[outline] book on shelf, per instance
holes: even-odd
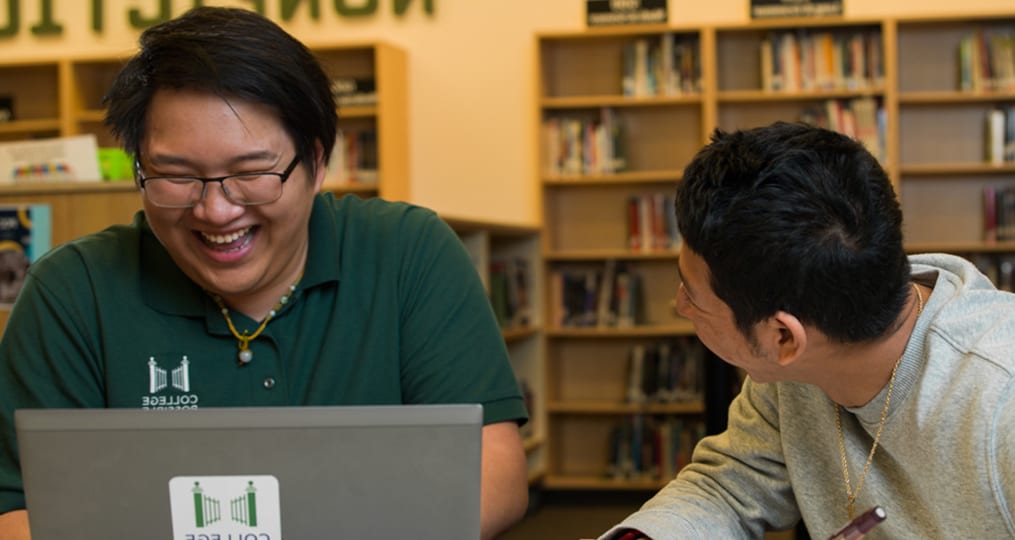
[[[339,107],[348,106],[372,106],[377,104],[377,98],[376,79],[372,77],[337,77],[332,80],[332,92]],[[341,116],[341,109],[339,113]]]
[[[854,90],[882,87],[884,80],[884,68],[882,60],[881,32],[849,29],[840,32],[795,30],[775,30],[762,37],[759,45],[761,89],[769,91]]]
[[[1015,161],[1015,105],[1009,105],[994,107],[987,112],[985,124],[985,158],[988,163],[995,165],[1000,165],[1006,162]]]
[[[338,130],[328,167],[328,174],[333,182],[341,184],[375,184],[378,180],[378,157],[377,132],[373,129],[365,129],[346,128]]]
[[[530,299],[531,292],[530,288],[531,278],[530,265],[528,259],[524,257],[511,257],[490,261],[489,283],[491,303],[499,325],[503,328],[523,328],[532,323],[532,307]]]
[[[15,121],[14,108],[14,100],[13,96],[3,95],[0,98],[0,123]]]
[[[23,285],[29,265],[50,249],[51,235],[51,210],[49,204],[0,205],[0,306],[10,306],[15,300]]]
[[[568,328],[578,327],[596,328],[631,327],[645,322],[640,276],[629,269],[623,262],[610,260],[604,263],[603,269],[569,269],[555,270],[551,275],[552,310],[553,322],[557,327]]]
[[[626,401],[635,404],[658,403],[688,403],[701,402],[704,398],[704,373],[705,349],[697,339],[692,337],[684,337],[647,344],[640,343],[632,346],[629,355]]]
[[[629,250],[644,252],[675,250],[680,248],[681,240],[679,231],[676,224],[675,203],[675,194],[656,192],[629,196],[626,203],[627,229],[627,246]]]
[[[544,167],[546,174],[550,176],[608,174],[620,172],[626,169],[626,154],[624,146],[624,130],[621,121],[612,109],[607,107],[598,108],[597,114],[578,116],[552,116],[543,121],[542,138],[545,160]]]
[[[700,92],[701,88],[701,72],[698,40],[695,36],[666,32],[653,38],[641,37],[624,44],[621,53],[621,92],[623,96],[638,97],[670,96]]]
[[[971,262],[977,267],[979,271],[991,281],[998,289],[1010,292],[1015,292],[1015,254],[975,253],[968,257]]]
[[[49,182],[97,182],[101,180],[101,175],[98,156],[97,137],[93,134],[75,136],[5,142],[0,142],[0,184],[11,184]]]
[[[605,473],[608,478],[616,480],[646,480],[655,481],[671,479],[689,462],[695,445],[705,436],[704,422],[698,419],[669,416],[652,416],[641,414],[635,414],[626,417],[615,424],[609,432],[609,461],[606,465]]]
[[[1004,241],[1015,241],[1015,185],[985,185],[982,191],[983,234],[985,242]]]
[[[886,155],[886,115],[884,109],[875,98],[868,96],[849,99],[826,99],[821,106],[806,106],[801,110],[798,120],[804,123],[836,131],[859,141],[880,161],[884,162]]]
[[[958,89],[965,91],[1008,91],[1015,90],[1015,33],[1010,30],[987,30],[980,28],[962,37],[958,46],[959,67],[958,72]]]

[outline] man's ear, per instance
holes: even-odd
[[[769,320],[767,326],[769,345],[777,354],[777,362],[784,367],[790,365],[800,358],[807,346],[807,334],[804,326],[798,318],[786,311],[777,311]]]
[[[323,146],[319,140],[316,140],[314,144],[314,167],[313,171],[314,177],[314,192],[319,193],[321,192],[327,173],[326,155]]]

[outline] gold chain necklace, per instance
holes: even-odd
[[[843,433],[841,423],[840,406],[833,402],[833,407],[835,408],[839,447],[847,498],[847,508],[850,521],[854,518],[855,508],[855,502],[863,486],[881,437],[882,431],[885,426],[897,371],[903,357],[904,351],[893,367],[880,420],[871,449],[866,459],[863,471],[858,481],[856,491],[852,490]],[[921,291],[916,284],[911,283],[917,295],[918,304],[917,319],[922,312],[924,303]]]
[[[212,298],[219,308],[226,321],[228,327],[233,336],[238,340],[238,365],[243,366],[250,363],[253,358],[253,353],[248,344],[261,335],[270,321],[275,317],[278,312],[291,298],[303,274],[291,285],[290,285],[286,293],[281,297],[276,305],[269,312],[261,322],[257,329],[250,335],[246,329],[242,334],[239,333],[229,315],[229,311],[219,295],[212,295]]]

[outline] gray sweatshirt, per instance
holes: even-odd
[[[1015,538],[1015,295],[998,291],[970,262],[950,255],[932,254],[911,257],[914,280],[935,287],[914,329],[897,372],[890,408],[877,452],[856,503],[857,514],[877,504],[885,508],[888,518],[867,535],[866,539],[982,539]],[[818,387],[797,383],[754,384],[749,378],[730,408],[728,432],[704,439],[695,450],[692,463],[636,512],[601,537],[606,540],[622,528],[636,528],[655,540],[762,538],[765,530],[789,529],[802,517],[813,539],[825,539],[847,522],[846,497],[833,403]],[[888,386],[864,406],[843,411],[842,424],[853,490],[857,484],[880,421]]]

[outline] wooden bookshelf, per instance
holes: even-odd
[[[593,127],[603,118],[603,108],[621,125],[627,140],[622,153],[627,165],[621,170],[602,170],[598,166],[564,169],[541,143],[537,176],[541,183],[544,226],[542,253],[547,293],[545,303],[545,364],[548,466],[543,486],[553,489],[652,489],[663,485],[660,477],[646,479],[637,474],[620,479],[609,477],[611,443],[620,424],[633,415],[645,417],[682,417],[694,422],[705,413],[702,403],[633,403],[628,400],[629,359],[635,347],[646,347],[694,333],[690,323],[674,315],[670,302],[677,289],[676,245],[643,250],[630,247],[627,228],[629,197],[671,194],[682,173],[682,168],[706,139],[709,116],[708,95],[700,86],[710,68],[702,63],[684,72],[680,83],[648,94],[624,95],[622,60],[635,42],[658,43],[667,34],[701,52],[707,39],[701,29],[650,26],[538,35],[539,72],[537,95],[540,138],[549,136],[545,125],[578,119]],[[562,325],[560,287],[552,285],[565,273],[601,273],[609,261],[641,277],[643,296],[638,323],[628,326],[594,324],[590,326]]]

